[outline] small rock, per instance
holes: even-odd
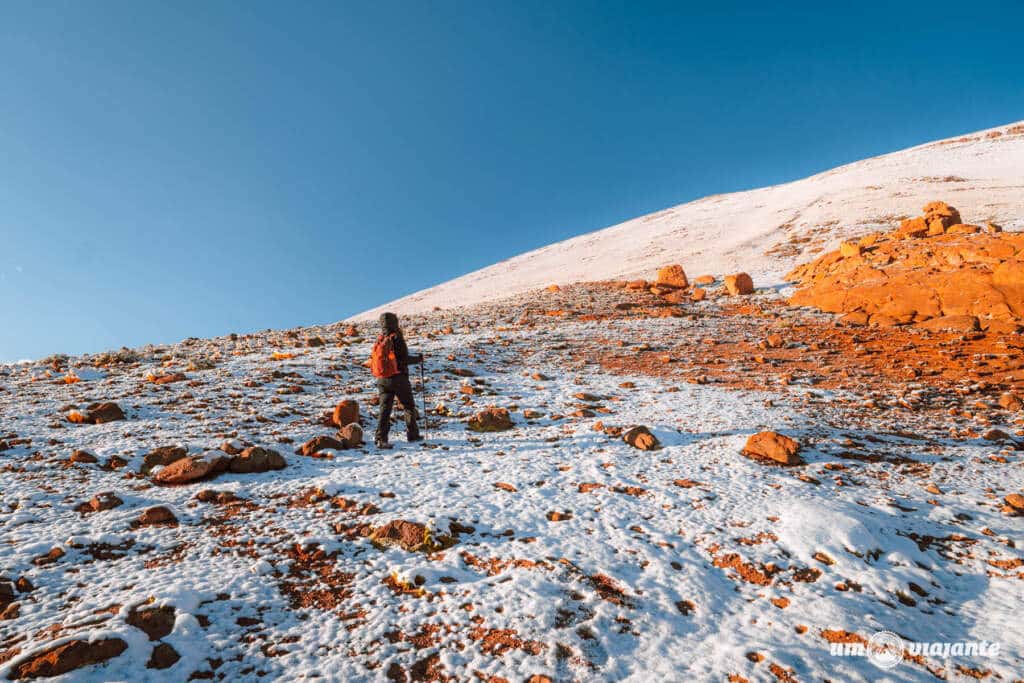
[[[87,451],[78,449],[74,451],[69,458],[70,462],[82,464],[90,464],[98,462],[97,457]]]
[[[136,524],[140,526],[163,525],[177,524],[177,519],[171,510],[165,506],[154,506],[143,511],[136,520]]]
[[[237,455],[231,458],[229,465],[229,470],[234,473],[257,473],[286,468],[286,463],[283,457],[278,451],[257,446],[250,446]]]
[[[982,436],[983,439],[990,441],[995,441],[999,442],[1012,441],[1013,439],[1009,434],[1002,430],[993,428],[986,431]]]
[[[754,289],[753,283],[751,277],[745,273],[739,273],[726,276],[725,281],[726,288],[730,295],[748,295],[753,293]]]
[[[162,485],[180,485],[190,483],[225,470],[230,461],[228,456],[219,451],[212,451],[200,456],[190,456],[176,461],[160,470],[153,478],[154,483]]]
[[[105,402],[101,403],[95,403],[88,406],[86,413],[83,414],[75,412],[68,416],[69,421],[90,424],[102,424],[126,419],[122,410],[116,403],[110,402]],[[78,415],[78,419],[73,417]]]
[[[343,443],[346,448],[357,448],[363,444],[364,433],[362,428],[357,422],[353,422],[342,427],[337,434],[337,438]]]
[[[172,632],[175,621],[175,608],[169,605],[141,610],[133,607],[126,620],[127,623],[145,632],[151,641],[159,640]]]
[[[493,406],[479,412],[470,419],[467,428],[476,432],[491,432],[504,431],[513,428],[514,424],[507,409]]]
[[[182,446],[163,446],[155,449],[144,456],[142,465],[139,472],[147,476],[153,468],[157,466],[166,466],[184,458],[187,456],[187,449]]]
[[[179,654],[170,644],[164,643],[159,643],[154,648],[146,665],[147,669],[155,669],[160,670],[169,668],[175,664],[180,658]]]
[[[647,427],[642,425],[633,427],[624,433],[622,438],[626,443],[635,448],[646,451],[659,449],[661,445],[659,441]]]
[[[1008,494],[1004,499],[1004,503],[1018,513],[1024,512],[1024,495],[1017,493]]]
[[[83,513],[98,512],[114,508],[123,504],[123,500],[121,499],[112,492],[109,491],[96,494],[91,500],[79,506],[78,511]]]
[[[43,566],[51,564],[55,562],[65,555],[65,551],[59,547],[55,547],[43,555],[35,557],[32,562],[37,566]]]
[[[329,449],[332,450],[343,450],[347,447],[344,443],[330,436],[322,435],[313,438],[301,446],[295,453],[305,456],[313,456],[321,451]]]
[[[1020,411],[1024,406],[1024,402],[1015,394],[1007,392],[1001,395],[999,401],[999,405],[1004,409],[1013,412]]]
[[[424,524],[403,520],[393,520],[383,525],[372,529],[368,538],[376,545],[383,547],[399,547],[409,552],[431,552],[449,547],[457,541],[453,536],[445,535],[434,535]]]
[[[332,416],[332,421],[335,426],[342,428],[350,424],[359,422],[360,414],[359,404],[353,400],[346,399],[339,402],[334,409]]]

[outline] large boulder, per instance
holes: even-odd
[[[681,288],[685,288],[689,286],[688,280],[682,265],[675,264],[664,267],[658,270],[657,275],[656,284],[662,287]]]
[[[779,464],[788,466],[803,464],[803,460],[798,455],[800,448],[798,441],[773,431],[765,431],[753,435],[749,438],[743,450],[743,454],[751,458],[762,462]]]
[[[514,424],[508,410],[504,408],[491,406],[475,414],[470,420],[467,426],[469,430],[477,432],[495,432],[508,430],[513,428]]]
[[[229,471],[236,473],[256,473],[282,469],[287,465],[282,455],[277,451],[257,446],[252,446],[245,449],[240,453],[230,458]]]
[[[62,675],[90,665],[100,663],[118,656],[128,648],[127,643],[119,638],[105,638],[91,641],[76,639],[48,649],[30,656],[14,666],[9,675],[10,680],[18,680],[54,677]]]

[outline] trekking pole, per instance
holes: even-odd
[[[421,387],[421,400],[423,408],[423,433],[424,439],[428,439],[427,432],[427,423],[428,421],[426,409],[424,368],[425,364],[425,354],[422,354],[420,365]]]

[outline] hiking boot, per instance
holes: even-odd
[[[410,443],[419,442],[424,440],[423,436],[419,434],[415,434],[407,436],[407,441]]]
[[[375,443],[376,448],[383,450],[389,450],[393,448],[393,445],[386,441],[376,440]]]

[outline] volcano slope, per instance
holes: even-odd
[[[1023,341],[1008,326],[964,331],[897,323],[853,326],[819,310],[792,306],[776,288],[731,297],[721,276],[683,284],[674,268],[653,282],[598,282],[543,289],[471,308],[410,316],[404,321],[411,347],[427,353],[428,443],[382,452],[359,444],[356,408],[372,429],[373,382],[364,366],[374,333],[348,324],[217,338],[0,368],[0,544],[0,679],[63,676],[63,680],[330,680],[459,681],[722,680],[1013,680],[1024,668],[1020,625],[1024,572],[1021,538]],[[831,655],[833,643],[863,643],[883,629],[912,642],[998,642],[996,654],[946,658],[905,649],[896,668],[884,672],[865,657]]]

